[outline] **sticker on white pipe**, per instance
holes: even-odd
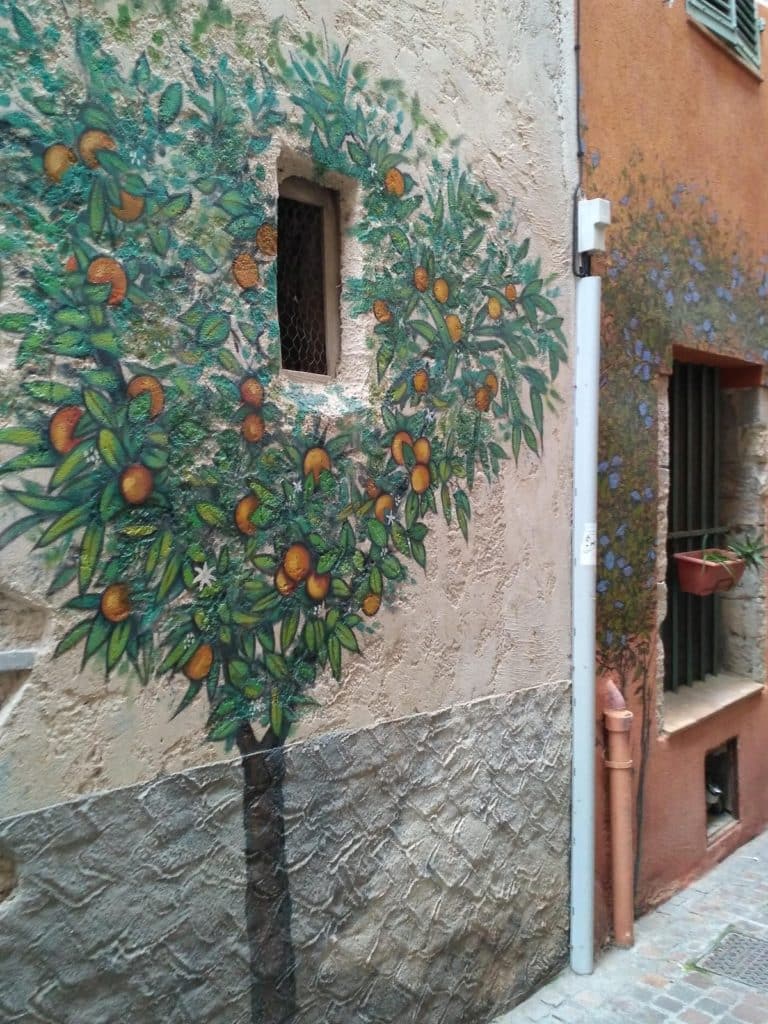
[[[596,523],[585,523],[583,531],[580,547],[579,561],[581,566],[592,566],[596,565],[597,538],[596,531]]]

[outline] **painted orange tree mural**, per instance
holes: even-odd
[[[0,243],[4,277],[0,330],[18,337],[16,385],[4,398],[0,444],[15,448],[0,467],[13,513],[0,538],[3,547],[25,534],[52,565],[51,591],[74,616],[56,652],[82,648],[84,664],[134,672],[143,683],[166,674],[183,682],[178,709],[208,699],[208,738],[248,754],[280,747],[325,668],[340,680],[345,653],[356,653],[367,624],[409,577],[409,565],[426,566],[429,516],[441,514],[468,536],[474,477],[495,478],[507,457],[541,450],[545,410],[557,397],[552,384],[567,353],[559,316],[527,241],[515,241],[513,218],[456,158],[444,163],[428,154],[435,130],[392,82],[373,86],[345,52],[308,37],[282,51],[276,41],[254,77],[222,53],[201,58],[182,42],[183,77],[166,77],[165,64],[141,52],[129,73],[112,57],[96,23],[73,22],[74,55],[64,52],[58,28],[16,5],[0,5],[0,114],[6,139],[2,187],[9,216]],[[273,140],[277,130],[310,155],[320,176],[334,170],[359,186],[361,216],[352,230],[364,253],[363,276],[345,283],[346,311],[368,324],[374,369],[370,406],[331,427],[281,379],[276,303],[277,229]],[[247,780],[246,815],[279,816],[276,779],[260,760]],[[283,942],[277,930],[257,937],[260,950]]]

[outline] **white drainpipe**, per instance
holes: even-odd
[[[594,966],[595,800],[595,726],[596,704],[595,681],[595,605],[597,538],[597,465],[601,298],[601,277],[585,276],[576,280],[576,332],[574,380],[574,460],[572,562],[573,751],[572,764],[571,936],[571,969],[578,974],[591,974]],[[581,255],[605,250],[605,229],[610,223],[610,202],[600,199],[578,201],[578,250]]]

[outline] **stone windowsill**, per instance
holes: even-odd
[[[663,717],[663,733],[668,734],[678,733],[710,717],[720,711],[746,698],[762,692],[764,688],[763,684],[747,677],[726,673],[721,673],[716,676],[708,676],[705,680],[689,686],[681,686],[677,692],[666,692],[664,696]]]

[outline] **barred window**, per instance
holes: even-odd
[[[337,198],[333,192],[300,178],[290,177],[280,184],[278,203],[277,295],[282,367],[286,370],[330,378],[335,374],[339,348],[339,238]]]

